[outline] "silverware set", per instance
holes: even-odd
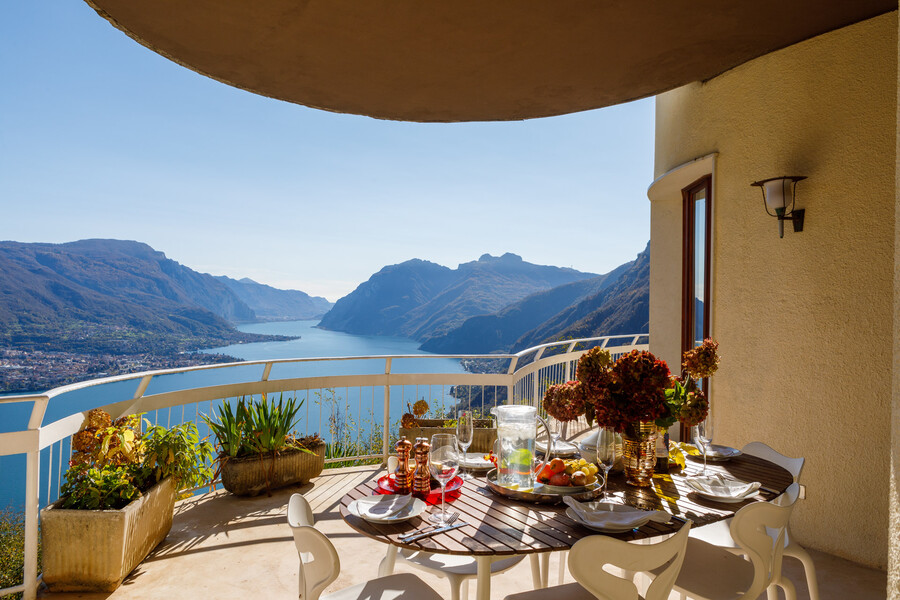
[[[464,526],[468,523],[461,522],[456,523],[460,515],[460,512],[455,512],[448,516],[447,523],[440,525],[430,525],[425,529],[398,536],[398,538],[401,542],[406,543]]]

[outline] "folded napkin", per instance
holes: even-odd
[[[393,494],[389,495],[368,496],[357,500],[356,505],[359,515],[363,518],[373,520],[384,520],[392,518],[408,507],[412,499],[412,495],[398,495]]]
[[[711,496],[716,496],[726,498],[741,498],[746,497],[756,492],[761,486],[761,482],[754,482],[748,483],[724,477],[720,473],[712,476],[706,477],[702,476],[687,478],[686,483],[696,491]]]
[[[671,516],[663,511],[645,511],[628,506],[602,502],[583,503],[568,496],[563,496],[563,502],[572,509],[582,522],[598,527],[610,527],[623,528],[639,526],[650,520],[661,523],[669,522]]]

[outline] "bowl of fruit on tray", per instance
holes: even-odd
[[[570,494],[584,492],[590,487],[597,485],[598,481],[597,475],[600,468],[595,464],[589,463],[583,458],[568,459],[554,458],[545,465],[541,472],[537,474],[535,492],[543,493]]]

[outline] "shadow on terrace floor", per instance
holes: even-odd
[[[298,591],[298,558],[285,515],[290,494],[302,492],[311,503],[319,528],[334,542],[342,562],[341,576],[327,591],[334,591],[375,577],[386,546],[355,533],[340,518],[338,508],[341,497],[351,488],[380,474],[375,466],[328,470],[312,483],[278,490],[270,497],[240,498],[221,490],[182,501],[176,507],[173,528],[164,542],[131,574],[117,591],[111,594],[51,594],[45,591],[41,598],[56,600],[116,600],[223,599],[257,597],[272,599],[296,599]],[[826,554],[813,552],[819,571],[821,600],[854,599],[864,600],[885,598],[885,572],[866,568]],[[531,581],[529,561],[525,560],[510,571],[493,579],[492,598],[502,598],[507,594],[527,589]],[[799,599],[809,598],[798,562],[788,559],[785,563],[786,574],[797,584]],[[443,596],[450,597],[446,581],[417,573]],[[557,582],[558,556],[553,555],[550,562],[551,584]],[[400,564],[396,571],[412,571]],[[90,551],[84,547],[72,551]],[[474,598],[474,582],[470,591]]]

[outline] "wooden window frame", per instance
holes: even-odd
[[[694,340],[695,323],[693,317],[695,271],[694,273],[696,200],[692,199],[698,191],[705,190],[706,194],[705,209],[704,259],[703,322],[703,339],[710,338],[711,294],[712,206],[713,202],[712,185],[712,174],[699,179],[682,189],[683,209],[682,238],[683,242],[682,261],[682,330],[681,353],[694,347]],[[701,384],[703,392],[709,397],[708,380],[704,379]],[[682,426],[681,439],[685,440],[689,432]],[[680,363],[677,368],[681,369]]]

